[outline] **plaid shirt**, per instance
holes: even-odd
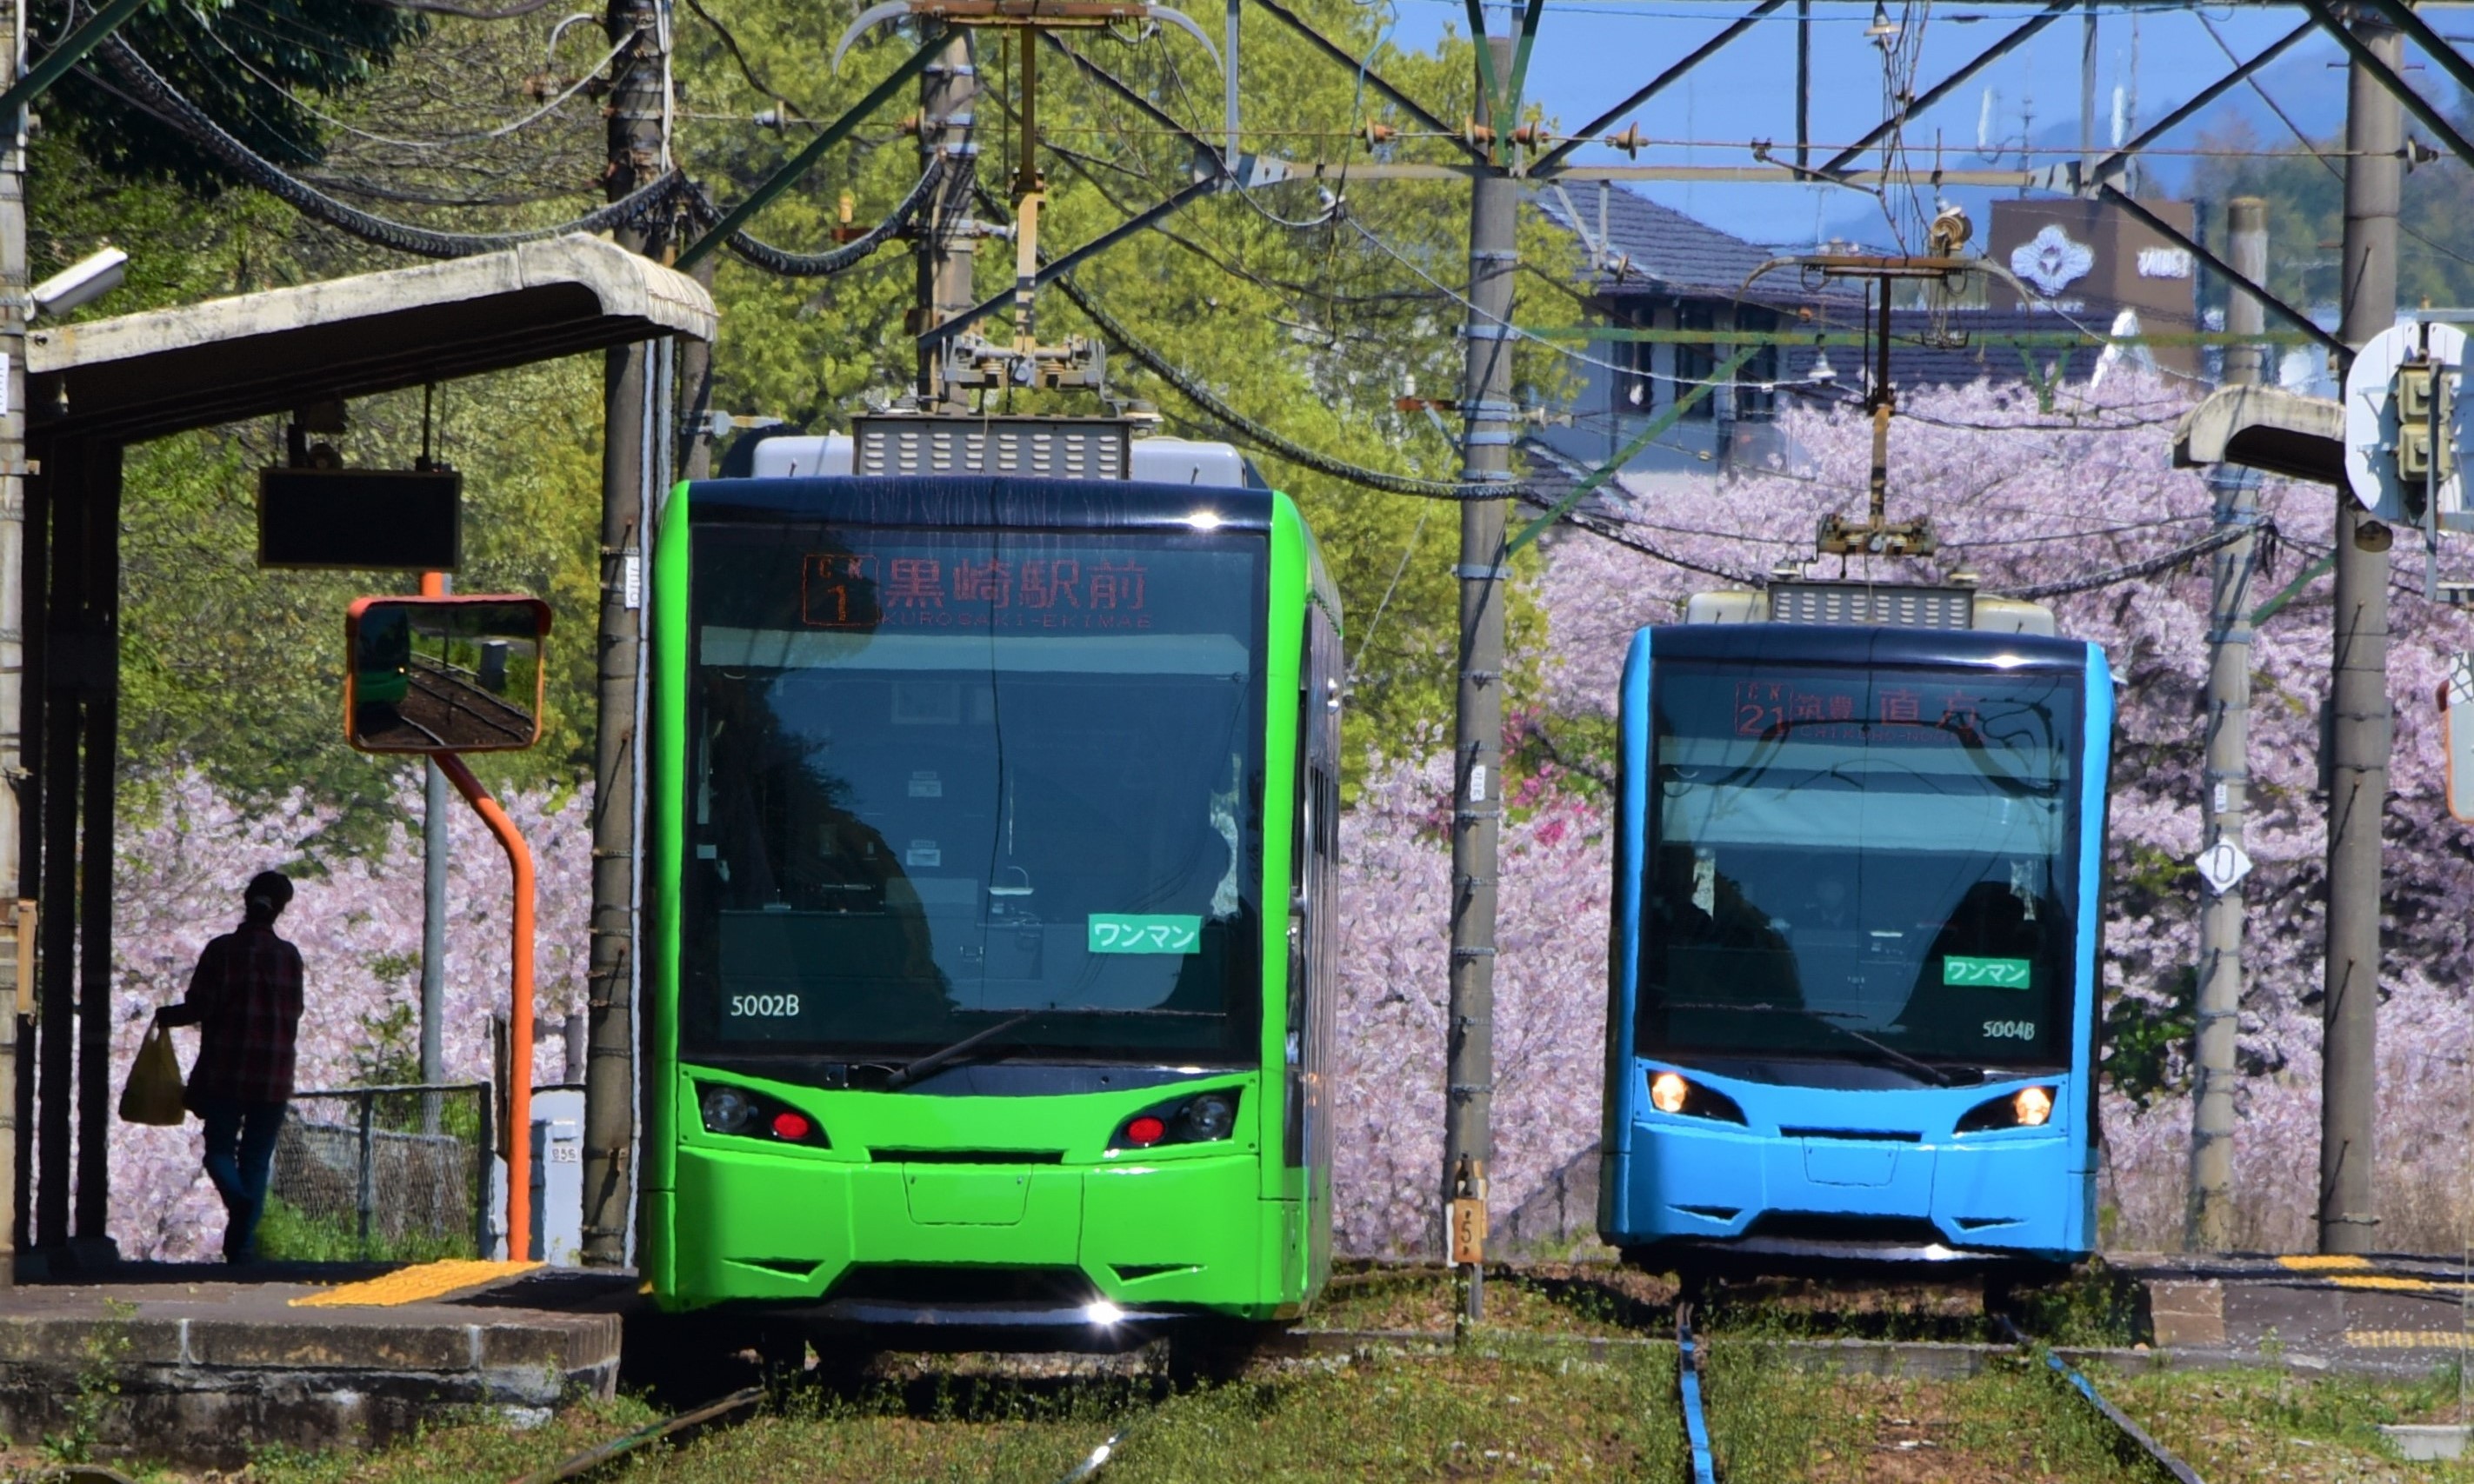
[[[297,1030],[303,1011],[303,964],[296,946],[276,935],[271,924],[244,922],[237,931],[213,939],[204,950],[182,1005],[162,1014],[163,1024],[201,1024],[202,1049],[185,1086],[191,1107],[203,1096],[248,1103],[280,1103],[293,1091]]]

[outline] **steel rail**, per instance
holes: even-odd
[[[2041,1359],[2050,1371],[2121,1433],[2122,1437],[2180,1484],[2205,1484],[2195,1471],[2102,1395],[2084,1375],[2062,1359],[2056,1352],[2030,1339],[2008,1315],[1997,1312],[1990,1316],[2030,1361]]]
[[[651,1445],[747,1409],[765,1399],[766,1390],[753,1386],[575,1453],[549,1468],[518,1475],[510,1484],[554,1484],[578,1478]]]
[[[1058,1484],[1080,1484],[1098,1474],[1117,1455],[1117,1449],[1133,1424],[1129,1422],[1119,1427],[1059,1479]]]
[[[1676,1333],[1679,1399],[1685,1426],[1693,1484],[1718,1484],[1706,1415],[1700,1371],[1702,1352],[1693,1337],[1689,1322],[1689,1305],[1679,1304],[1676,1313]]]

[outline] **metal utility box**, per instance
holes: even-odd
[[[583,1206],[583,1134],[586,1097],[581,1088],[541,1088],[532,1096],[531,1251],[524,1256],[555,1267],[580,1264]]]

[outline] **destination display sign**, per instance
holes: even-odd
[[[1902,679],[1876,682],[1863,677],[1799,676],[1792,678],[1737,679],[1734,685],[1733,732],[1739,737],[1789,739],[1801,742],[1938,743],[1953,741],[1971,745],[1981,738],[1985,697],[1970,683]]]
[[[988,633],[1014,636],[1249,634],[1266,539],[1249,531],[1186,535],[1018,531],[929,532],[867,528],[772,531],[717,529],[701,534],[697,560],[698,604],[706,622],[823,636]]]

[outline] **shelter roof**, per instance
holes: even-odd
[[[717,323],[712,297],[696,280],[598,238],[571,234],[487,254],[220,299],[194,305],[30,329],[27,350],[32,438],[76,436],[136,442],[187,429],[281,413],[320,400],[364,396],[669,335],[710,341]]]
[[[2220,388],[2181,419],[2172,435],[2172,454],[2176,467],[2229,463],[2341,488],[2345,486],[2342,404],[2266,386],[2230,386]]]

